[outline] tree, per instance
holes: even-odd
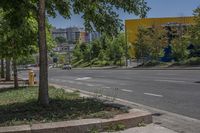
[[[60,44],[67,43],[67,42],[66,38],[65,38],[61,36],[57,37],[56,36],[55,40],[57,44]]]
[[[172,41],[172,56],[175,60],[176,61],[181,61],[185,59],[187,59],[187,58],[189,55],[189,51],[187,49],[189,45],[189,42],[186,38],[182,37],[181,41],[180,38],[174,38]]]
[[[58,60],[59,64],[65,64],[66,62],[66,58],[65,60],[66,55],[62,54],[61,53],[58,57]]]
[[[139,17],[142,18],[146,18],[147,17],[147,13],[151,8],[144,6],[147,5],[147,2],[143,0],[141,0],[141,7],[143,8],[140,8],[140,13]]]
[[[158,60],[161,55],[163,55],[163,49],[167,46],[168,42],[167,38],[167,34],[166,30],[162,27],[160,27],[152,26],[151,28],[147,28],[141,27],[138,29],[138,33],[136,43],[135,42],[136,57],[137,59],[142,58],[147,58],[147,57],[152,60]],[[144,60],[143,61],[144,63]]]
[[[149,33],[150,33],[149,43],[151,47],[150,48],[150,55],[151,59],[155,60],[159,60],[159,56],[160,58],[163,54],[163,50],[168,44],[167,34],[166,30],[162,27],[158,26],[152,26],[152,28],[151,28]]]
[[[73,55],[75,58],[75,60],[79,61],[83,58],[83,54],[80,49],[80,45],[78,44],[77,44],[74,49],[73,51]]]
[[[142,58],[150,56],[150,47],[149,43],[148,43],[150,39],[149,37],[149,33],[148,29],[147,29],[143,27],[139,27],[138,30],[137,38],[135,44],[134,43],[136,54],[135,52],[136,57],[138,60]],[[143,62],[144,64],[144,59]]]
[[[103,45],[100,40],[101,39],[98,39],[91,42],[91,47],[92,55],[91,53],[92,57],[93,58],[97,58],[99,54],[101,49],[102,49],[102,45]]]
[[[118,60],[120,63],[120,67],[122,64],[122,58],[126,56],[126,43],[124,34],[119,34],[118,36],[113,39],[112,44],[113,48],[113,52],[112,52],[114,55],[114,64],[117,64]]]
[[[48,66],[47,52],[46,37],[45,20],[45,2],[47,1],[43,0],[39,0],[38,8],[38,24],[39,44],[39,60],[40,72],[39,79],[40,77],[39,84],[39,89],[38,102],[43,105],[45,105],[45,106],[49,104],[48,87],[48,70],[47,66]]]
[[[6,81],[10,81],[11,79],[10,66],[10,59],[6,58]]]
[[[10,61],[12,58],[13,62],[14,82],[15,88],[18,88],[17,66],[17,60],[21,57],[29,55],[34,52],[36,48],[37,37],[36,30],[37,32],[36,25],[37,25],[36,21],[34,21],[33,17],[25,18],[24,19],[22,22],[21,21],[21,19],[16,19],[15,22],[17,23],[13,23],[13,17],[16,17],[14,16],[10,17],[6,17],[15,10],[16,12],[16,9],[5,11],[3,17],[3,21],[1,21],[1,32],[0,30],[1,36],[1,41],[0,45],[3,50],[1,53],[4,57],[6,57],[7,70],[6,74],[7,76],[6,80],[10,80]],[[21,25],[17,25],[19,24],[18,21],[20,21]],[[11,24],[12,22],[12,26]]]
[[[34,56],[32,55],[26,55],[28,56],[23,56],[18,58],[17,61],[17,65],[25,65],[32,64],[36,64],[36,60]]]
[[[25,14],[20,14],[19,18],[23,18],[29,16],[29,10],[33,11],[34,16],[38,13],[37,19],[38,18],[39,41],[40,61],[40,79],[39,84],[40,82],[39,89],[39,103],[40,103],[46,106],[49,102],[48,97],[48,82],[47,59],[47,48],[46,44],[45,21],[45,11],[52,16],[56,15],[57,11],[66,18],[70,18],[71,12],[72,10],[76,14],[82,14],[82,18],[85,20],[84,23],[86,30],[91,31],[95,29],[102,33],[104,32],[110,35],[116,35],[123,26],[121,22],[122,22],[118,17],[117,12],[116,14],[115,9],[120,9],[120,8],[129,13],[133,13],[139,16],[141,8],[147,8],[146,4],[140,0],[131,0],[126,2],[119,0],[105,0],[99,1],[87,0],[89,1],[83,0],[73,0],[69,1],[63,0],[39,0],[39,2],[34,0],[29,1],[25,0],[15,0],[15,2],[12,0],[1,0],[0,4],[4,9],[16,7],[20,10],[24,10],[19,12]],[[14,15],[20,11],[18,11],[12,14]],[[38,9],[37,6],[35,6],[38,5]]]
[[[4,65],[4,59],[1,59],[1,78],[5,78]]]
[[[189,39],[192,44],[194,47],[193,52],[193,56],[195,56],[199,57],[200,55],[200,7],[198,7],[198,8],[194,10],[194,18],[195,24],[191,27],[189,31],[190,37],[190,39]]]

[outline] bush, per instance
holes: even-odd
[[[93,65],[96,66],[105,66],[109,65],[109,62],[104,60],[102,61],[98,60],[94,62]]]
[[[155,60],[151,60],[153,61],[148,61],[148,62],[143,65],[149,67],[160,65],[160,62]]]
[[[83,63],[83,59],[82,59],[78,61],[77,60],[73,60],[73,64],[72,65],[73,67],[77,67],[81,64]]]
[[[186,60],[184,64],[187,65],[191,65],[195,66],[196,65],[200,65],[200,57],[193,57],[191,58],[187,60]]]

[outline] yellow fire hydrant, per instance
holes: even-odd
[[[35,75],[33,71],[31,69],[29,72],[29,86],[33,86],[35,81]]]

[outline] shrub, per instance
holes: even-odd
[[[193,57],[191,58],[187,60],[186,60],[184,64],[187,65],[191,65],[195,66],[196,65],[200,65],[200,57]]]
[[[151,60],[153,61],[148,61],[148,62],[143,65],[149,67],[160,65],[160,62],[155,60]]]

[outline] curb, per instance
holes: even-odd
[[[182,67],[178,68],[172,68],[174,67],[170,68],[138,68],[132,67],[130,68],[74,68],[71,70],[200,70],[200,67],[186,67],[184,68],[185,67],[180,68]]]
[[[118,98],[116,98],[114,102],[115,103],[123,105],[127,107],[135,108],[151,112],[153,119],[154,122],[162,126],[163,127],[173,130],[177,132],[198,133],[196,132],[200,133],[200,120],[193,118],[170,112],[164,110],[158,109],[145,105],[133,102]],[[68,92],[72,92],[77,91],[77,89],[66,86],[62,86],[54,84],[51,85],[58,88],[62,88],[64,89]],[[93,97],[97,95],[92,92],[90,92],[82,90],[79,89],[81,97],[82,96],[89,97]],[[100,99],[105,100],[112,99],[111,97],[102,95]],[[162,116],[157,116],[156,114],[160,114]],[[192,127],[194,128],[191,128]]]
[[[125,126],[125,128],[137,127],[140,124],[148,124],[152,123],[152,116],[149,112],[136,109],[132,109],[129,113],[125,114],[118,115],[113,118],[109,119],[87,119],[77,120],[58,122],[48,123],[42,124],[24,125],[20,126],[4,127],[0,127],[0,133],[42,133],[46,132],[51,133],[86,133],[93,129],[97,129],[101,130],[107,128],[112,125],[119,124],[121,124]]]

